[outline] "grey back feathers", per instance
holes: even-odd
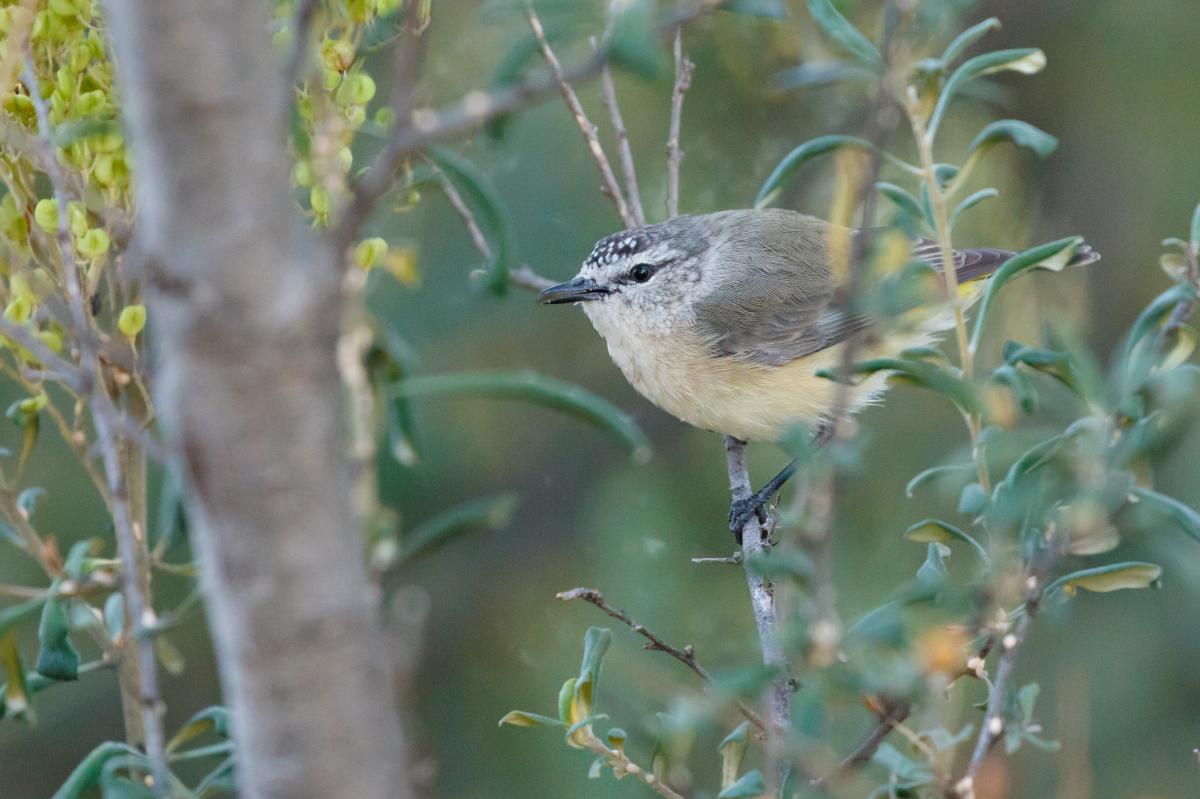
[[[730,357],[770,365],[781,365],[832,346],[871,326],[872,319],[846,309],[830,276],[829,223],[791,211],[772,209],[757,211],[731,211],[710,216],[711,250],[705,266],[717,273],[705,295],[695,304],[695,320],[701,336],[717,357]],[[1012,254],[1003,250],[981,249],[954,252],[954,266],[960,281],[967,282],[987,276]],[[941,266],[941,255],[936,242],[920,240],[914,245],[913,258]]]

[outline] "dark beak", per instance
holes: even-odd
[[[609,289],[600,285],[590,278],[577,277],[572,280],[544,289],[539,295],[539,304],[549,305],[574,303],[601,299],[611,293]]]

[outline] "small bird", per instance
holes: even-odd
[[[608,236],[597,243],[574,279],[541,291],[541,304],[579,303],[607,345],[610,356],[636,390],[655,405],[688,424],[743,440],[777,440],[797,422],[816,430],[821,444],[833,410],[836,383],[817,375],[822,370],[837,370],[850,337],[860,335],[856,358],[894,357],[908,348],[928,345],[955,324],[953,310],[942,289],[939,301],[918,304],[901,316],[904,324],[884,326],[878,318],[852,310],[836,261],[844,263],[862,231],[838,228],[818,218],[783,209],[739,210],[673,218],[661,223]],[[966,304],[981,296],[983,283],[1012,253],[996,249],[955,250],[952,261]],[[795,470],[795,461],[749,499],[733,505],[729,524],[737,537],[751,513],[759,513]],[[848,388],[848,414],[878,400],[887,386],[886,375],[877,373]],[[938,243],[924,238],[912,243],[910,260],[923,261],[940,272],[942,257]],[[1085,245],[1075,253],[1073,263],[1087,263],[1099,257]]]

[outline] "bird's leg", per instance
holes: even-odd
[[[763,487],[745,499],[735,500],[732,504],[729,516],[729,526],[739,544],[741,543],[742,530],[753,513],[765,526],[767,521],[765,507],[799,468],[801,458],[797,457],[791,461]],[[832,438],[833,428],[828,422],[823,421],[815,433],[811,444],[814,449],[821,447]]]

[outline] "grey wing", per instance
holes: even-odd
[[[803,225],[788,231],[789,235],[765,237],[747,236],[744,229],[736,242],[724,243],[728,256],[744,266],[738,269],[722,269],[725,279],[695,305],[696,321],[701,335],[716,357],[734,357],[762,364],[780,365],[831,346],[867,321],[853,318],[832,306],[835,295],[828,268],[824,227],[808,217]]]

